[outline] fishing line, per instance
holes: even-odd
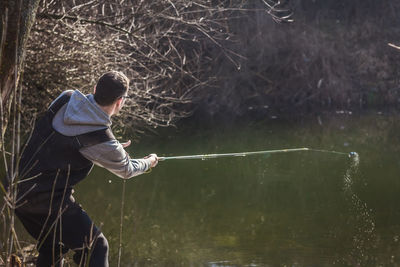
[[[121,199],[120,218],[120,225],[119,240],[118,257],[118,261],[117,266],[120,267],[121,262],[122,248],[122,240],[123,228],[124,210],[125,197],[126,187],[126,179],[123,179],[122,195]]]
[[[352,152],[348,153],[335,151],[329,150],[313,149],[308,149],[311,151],[325,153],[337,154],[342,155],[346,155],[350,157],[358,153],[355,152]]]
[[[201,160],[210,159],[228,157],[243,157],[255,155],[271,154],[278,153],[300,152],[301,151],[310,151],[324,153],[329,153],[334,154],[345,155],[349,157],[355,157],[359,155],[355,152],[348,153],[329,150],[314,149],[303,147],[305,148],[292,148],[288,149],[270,150],[259,151],[245,152],[227,153],[215,154],[204,154],[192,155],[178,156],[158,157],[158,161],[172,160],[176,160],[199,159],[203,159]]]

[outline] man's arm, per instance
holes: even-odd
[[[147,157],[140,159],[130,159],[128,153],[124,150],[124,146],[116,140],[112,140],[110,141],[87,147],[81,148],[80,152],[83,156],[97,165],[105,168],[116,175],[122,178],[127,179],[141,174],[145,172],[152,167],[156,165],[158,160],[156,155],[152,154]],[[123,145],[127,146],[126,144]]]

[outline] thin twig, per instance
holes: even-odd
[[[43,13],[39,13],[38,12],[37,17],[41,19],[55,19],[59,20],[66,19],[76,22],[94,24],[107,27],[108,28],[118,31],[128,34],[130,34],[130,32],[122,28],[106,22],[98,21],[76,17],[70,16],[63,14],[57,14]]]
[[[391,43],[388,43],[389,46],[394,48],[400,50],[400,46],[395,45]]]

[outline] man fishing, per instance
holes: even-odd
[[[73,186],[82,180],[88,175],[94,164],[105,168],[121,178],[126,179],[139,175],[156,166],[158,161],[157,155],[153,154],[141,159],[131,159],[124,148],[130,145],[130,141],[121,144],[114,136],[110,128],[112,116],[117,114],[122,108],[128,95],[129,81],[125,75],[116,71],[111,71],[101,76],[96,85],[93,94],[84,95],[79,91],[66,91],[53,101],[44,115],[36,123],[32,134],[23,152],[19,165],[18,200],[16,214],[28,232],[38,241],[37,246],[39,253],[36,264],[40,267],[61,265],[63,254],[70,250],[75,252],[73,259],[80,266],[86,266],[97,267],[108,266],[108,244],[106,238],[94,224],[87,214],[73,198]]]

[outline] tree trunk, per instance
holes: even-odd
[[[6,107],[12,91],[19,82],[24,60],[26,42],[27,42],[30,30],[35,20],[36,12],[39,4],[39,0],[1,0],[0,3],[0,53],[0,88],[1,98],[3,102],[3,107]]]

